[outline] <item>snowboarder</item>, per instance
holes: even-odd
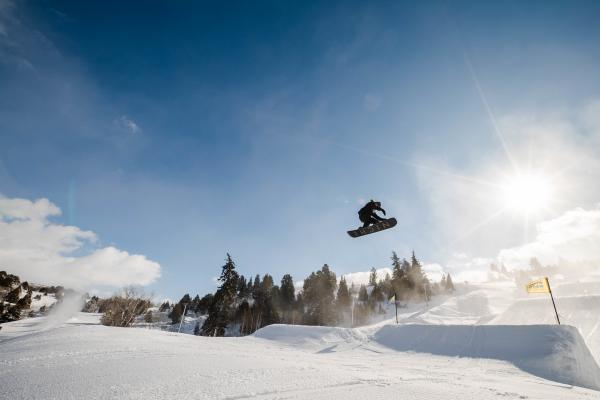
[[[375,224],[381,221],[383,221],[386,219],[377,215],[374,211],[381,211],[386,216],[386,211],[381,207],[381,203],[371,200],[358,211],[360,221],[364,223],[363,228],[365,228],[372,224]]]
[[[381,203],[370,200],[365,206],[360,209],[358,213],[360,221],[364,224],[356,230],[346,231],[350,236],[354,238],[394,227],[397,223],[396,218],[383,218],[376,214],[375,211],[381,211],[385,216],[386,214],[385,210],[381,207]]]

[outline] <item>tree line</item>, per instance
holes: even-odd
[[[375,315],[385,313],[384,306],[391,297],[401,304],[410,301],[429,301],[432,296],[443,292],[455,290],[450,275],[445,275],[442,282],[431,283],[423,271],[421,264],[413,252],[410,261],[398,257],[394,251],[392,255],[392,274],[379,277],[375,268],[371,270],[368,285],[349,285],[343,275],[338,283],[336,275],[326,263],[321,269],[311,273],[303,282],[302,290],[297,293],[292,276],[285,273],[278,286],[270,274],[246,278],[236,272],[236,265],[229,253],[222,268],[217,291],[201,298],[197,295],[192,299],[188,293],[175,305],[165,303],[159,307],[161,311],[170,310],[170,316],[173,323],[179,323],[185,311],[207,316],[203,323],[196,326],[194,334],[206,336],[226,336],[247,335],[265,326],[276,323],[333,326],[355,326],[365,324]]]

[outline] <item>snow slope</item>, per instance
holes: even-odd
[[[458,293],[454,296],[435,298],[431,305],[418,310],[411,309],[406,312],[401,311],[400,320],[402,324],[473,325],[556,325],[556,319],[549,294],[531,294],[515,298],[515,285],[510,282],[500,282],[459,287]],[[557,288],[555,295],[556,305],[562,324],[573,326],[579,331],[596,362],[600,362],[600,294],[572,295],[597,286],[598,282],[580,288],[579,283],[563,285]],[[517,290],[516,294],[523,294]]]
[[[381,346],[400,352],[419,352],[452,357],[481,358],[507,361],[525,371],[554,381],[596,389],[600,389],[600,370],[577,329],[569,326],[541,325],[517,326],[465,325],[385,325],[375,328],[351,329],[345,328],[272,325],[264,328],[255,333],[256,337],[272,340],[297,348],[308,349],[312,351],[327,352],[347,351],[362,346]]]
[[[572,328],[549,326],[520,327],[508,332],[485,326],[467,333],[468,327],[444,327],[416,325],[397,326],[387,325],[354,329],[276,325],[264,328],[252,336],[240,338],[208,338],[147,329],[113,328],[97,325],[98,316],[80,313],[65,324],[45,330],[35,330],[36,323],[44,324],[43,318],[18,321],[4,325],[0,333],[0,384],[3,398],[20,399],[241,399],[245,398],[278,399],[422,399],[495,399],[502,398],[525,399],[600,399],[600,392],[545,379],[537,368],[536,361],[544,368],[547,362],[560,363],[568,367],[592,367],[571,362],[585,360],[585,354],[566,361],[560,358],[573,349],[580,351],[581,339]],[[529,347],[539,335],[552,337],[548,345]],[[510,342],[508,334],[516,333],[524,341],[516,350]],[[529,363],[519,365],[516,361],[520,356]],[[566,381],[564,377],[553,375],[545,377]],[[420,340],[412,342],[406,338],[412,337]],[[511,354],[502,354],[510,347]],[[468,333],[476,337],[471,342]]]
[[[562,324],[575,326],[580,332],[591,352],[595,356],[596,360],[600,360],[600,295],[591,295],[587,296],[562,296],[556,297],[556,305]],[[520,299],[511,304],[505,311],[489,322],[495,324],[520,325],[541,324],[539,323],[556,324],[556,319],[549,295],[543,295],[530,298]]]
[[[570,326],[542,325],[516,326],[481,325],[389,325],[383,327],[374,334],[374,340],[378,343],[398,351],[408,351],[428,353],[445,356],[494,359],[507,361],[525,371],[554,381],[592,388],[600,390],[600,370],[584,341],[577,329]]]

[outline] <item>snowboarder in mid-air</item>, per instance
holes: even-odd
[[[371,200],[358,211],[360,221],[364,223],[363,227],[364,229],[370,225],[375,224],[381,221],[384,221],[385,219],[377,215],[374,211],[381,211],[386,216],[386,211],[381,207],[381,203]]]
[[[381,217],[374,212],[381,211],[385,216],[387,212],[381,207],[381,203],[373,200],[370,200],[367,204],[360,209],[358,213],[360,220],[364,225],[356,230],[348,231],[348,234],[353,238],[376,232],[386,229],[391,228],[396,225],[397,222],[395,218],[386,219]]]

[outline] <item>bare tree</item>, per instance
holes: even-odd
[[[108,326],[129,327],[133,322],[136,316],[143,314],[152,304],[149,297],[140,292],[133,287],[127,287],[122,290],[120,295],[113,296],[105,301],[104,314],[101,319],[101,323]]]

